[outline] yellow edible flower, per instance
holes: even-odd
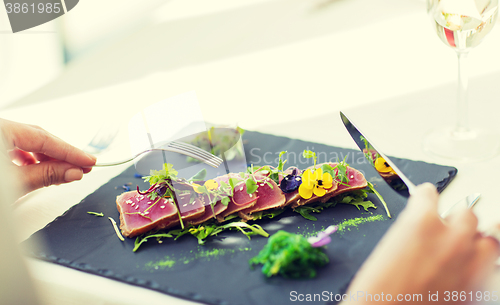
[[[377,171],[383,173],[387,173],[394,172],[392,168],[382,157],[379,157],[375,160],[374,165]]]
[[[311,198],[313,194],[319,197],[325,195],[327,189],[331,188],[333,185],[333,179],[330,173],[323,173],[322,169],[318,168],[313,173],[309,168],[304,172],[302,176],[302,183],[299,187],[299,194],[302,198],[307,199]]]
[[[218,188],[219,185],[218,182],[212,179],[208,180],[204,183],[204,185],[205,189],[211,191],[209,190],[214,190]],[[200,194],[204,192],[204,190],[199,184],[193,183],[192,186],[195,192]]]
[[[217,189],[219,185],[218,185],[217,181],[216,181],[212,179],[208,180],[204,183],[204,185],[207,189],[208,190],[213,190]]]

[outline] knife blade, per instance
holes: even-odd
[[[363,133],[349,119],[341,110],[340,115],[342,120],[347,130],[357,145],[364,154],[369,164],[371,164],[383,179],[399,194],[405,197],[409,197],[416,186],[412,183],[390,159],[373,145]],[[481,195],[480,193],[473,193],[464,198],[456,203],[442,214],[440,215],[443,219],[453,211],[461,206],[471,209],[479,199]]]
[[[368,163],[372,165],[378,173],[390,187],[402,196],[408,198],[413,191],[415,186],[389,158],[379,150],[373,144],[358,127],[357,128],[341,110],[340,115],[341,119],[347,130],[368,161]]]

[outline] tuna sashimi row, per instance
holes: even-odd
[[[150,231],[171,228],[182,225],[186,226],[196,225],[215,220],[222,223],[231,215],[236,215],[243,220],[252,220],[255,213],[272,209],[280,209],[286,207],[294,208],[317,202],[326,202],[339,194],[367,187],[367,182],[362,173],[346,165],[344,175],[349,178],[341,182],[336,174],[332,177],[322,176],[321,167],[325,164],[321,164],[313,168],[302,172],[293,166],[280,173],[278,179],[271,179],[269,171],[264,170],[243,174],[228,174],[206,181],[204,185],[197,182],[191,182],[170,180],[166,188],[176,190],[171,192],[165,192],[165,186],[153,185],[149,191],[156,190],[155,196],[151,196],[150,192],[131,191],[123,193],[117,197],[116,202],[120,217],[120,228],[124,236],[133,237]],[[336,168],[337,163],[326,163],[331,168]],[[304,184],[301,188],[288,186]]]

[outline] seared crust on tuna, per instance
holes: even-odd
[[[120,194],[116,200],[117,208],[120,214],[120,228],[124,236],[129,237],[133,237],[147,232],[157,228],[158,226],[171,221],[177,217],[177,209],[171,199],[164,198],[160,198],[156,201],[152,201],[146,195],[141,195],[135,191],[131,191]]]

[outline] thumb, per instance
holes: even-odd
[[[439,196],[437,190],[432,184],[428,183],[424,183],[416,187],[412,193],[409,199],[406,207],[401,214],[400,217],[404,218],[406,222],[410,220],[415,221],[423,217],[427,217],[429,215],[435,215],[437,216]]]
[[[435,186],[429,183],[423,183],[425,184],[418,185],[415,190],[410,197],[408,201],[408,206],[418,209],[424,209],[437,210],[438,203],[439,199],[439,195],[437,191]]]
[[[17,167],[19,174],[19,178],[26,191],[24,192],[30,192],[36,189],[52,185],[56,185],[70,182],[82,179],[83,175],[83,170],[79,167],[63,161],[48,161],[35,164]]]

